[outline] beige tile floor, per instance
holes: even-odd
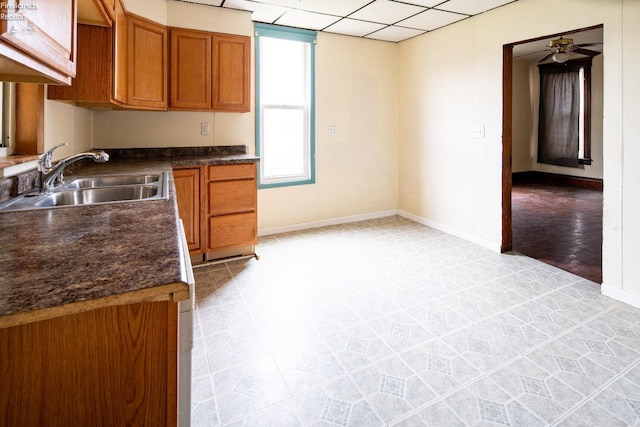
[[[640,310],[602,296],[596,284],[524,256],[498,253],[400,217],[395,216],[261,238],[258,249],[261,258],[196,268],[196,314],[192,398],[192,425],[197,426],[546,426],[640,426]]]

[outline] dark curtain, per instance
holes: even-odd
[[[540,98],[538,144],[538,162],[543,163],[563,166],[578,167],[579,143],[580,85],[579,73],[580,65],[553,65],[540,68]]]

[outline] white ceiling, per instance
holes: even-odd
[[[399,42],[507,4],[518,0],[339,0],[176,0],[224,8],[251,11],[253,21],[328,32],[394,42]]]

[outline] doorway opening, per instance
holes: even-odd
[[[598,25],[504,45],[503,50],[503,152],[502,183],[502,251],[516,251],[598,283],[602,282],[602,190],[603,184],[602,133],[602,25]],[[541,98],[539,68],[555,68],[564,73],[568,64],[588,64],[589,87],[585,84],[579,88],[588,92],[579,94],[586,97],[587,110],[581,110],[580,153],[570,160],[571,165],[550,162],[539,158],[539,134],[545,135],[545,128],[539,129],[540,117],[546,117],[539,103],[548,104],[548,98]],[[585,157],[583,134],[588,144]],[[569,55],[553,55],[559,52],[565,53],[565,48]],[[584,74],[580,74],[580,85],[584,80]],[[554,110],[552,116],[559,116],[558,110]],[[548,126],[548,118],[542,122]]]

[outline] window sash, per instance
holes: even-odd
[[[274,184],[281,183],[286,183],[292,181],[309,180],[311,177],[311,169],[309,135],[309,108],[305,105],[266,105],[262,104],[260,108],[261,119],[263,124],[261,128],[261,141],[265,141],[265,132],[268,128],[265,124],[265,116],[267,111],[299,111],[302,118],[302,125],[300,131],[303,143],[301,147],[296,147],[286,146],[281,148],[289,151],[289,156],[293,155],[296,149],[300,150],[302,170],[297,173],[276,173],[267,169],[268,168],[277,169],[277,158],[281,158],[281,154],[277,153],[279,147],[272,145],[262,144],[261,157],[262,166],[261,171],[261,182]]]

